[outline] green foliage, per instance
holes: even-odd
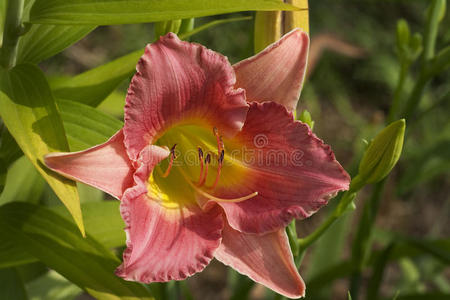
[[[125,245],[125,234],[123,230],[124,224],[119,213],[119,202],[93,202],[82,204],[82,208],[84,215],[84,221],[87,233],[106,248],[113,248]],[[26,248],[22,247],[13,240],[9,239],[5,231],[0,231],[0,268],[23,265],[37,260],[33,253],[29,253]],[[51,211],[68,220],[70,217],[65,209],[61,206],[51,207]]]
[[[257,10],[296,10],[297,8],[291,5],[285,4],[277,0],[214,0],[216,1],[192,0],[188,1],[184,0],[106,0],[98,1],[93,5],[91,0],[76,0],[68,2],[64,0],[36,0],[36,1],[30,12],[30,22],[41,24],[64,24],[79,25],[83,24],[100,25],[123,24],[164,21],[169,20],[183,19],[242,11]]]
[[[0,103],[2,107],[1,116],[5,124],[25,154],[52,188],[73,216],[80,230],[84,235],[84,229],[77,190],[74,182],[56,175],[43,166],[42,159],[49,152],[69,150],[61,118],[58,111],[44,75],[38,68],[30,64],[21,64],[9,71],[0,70],[0,89]]]
[[[103,143],[123,127],[123,122],[122,122],[91,107],[80,103],[68,100],[59,100],[57,102],[70,147],[71,151],[79,151]]]
[[[0,299],[17,300],[26,300],[28,299],[24,284],[18,273],[16,269],[12,268],[6,268],[4,269],[0,269],[0,280],[2,283],[2,289],[0,289]]]
[[[50,25],[33,24],[28,32],[20,39],[17,62],[20,63],[25,62],[38,63],[59,53],[85,36],[95,28],[95,26],[72,26]]]
[[[16,245],[41,261],[98,299],[152,299],[146,289],[137,283],[127,282],[114,275],[114,271],[120,262],[118,258],[92,237],[88,234],[85,238],[81,237],[75,224],[46,208],[24,203],[11,203],[0,208],[1,235],[13,241]]]

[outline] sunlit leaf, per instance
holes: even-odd
[[[98,0],[94,2],[90,0],[36,0],[36,1],[30,12],[30,22],[44,24],[73,24],[77,25],[86,24],[103,25],[153,22],[169,20],[182,19],[228,13],[241,11],[262,10],[298,10],[294,6],[286,4],[278,0],[163,0]]]
[[[33,24],[30,30],[20,39],[17,62],[27,62],[38,63],[60,52],[76,42],[93,30],[96,26],[75,26],[53,25],[47,25]]]
[[[80,230],[84,235],[84,230],[78,194],[75,183],[71,180],[65,179],[48,170],[43,164],[42,160],[44,155],[50,152],[69,150],[62,122],[54,100],[44,75],[40,69],[30,64],[21,64],[9,71],[0,70],[0,104],[2,108],[0,113],[4,123],[24,153],[28,157],[39,172],[49,184],[70,212]]]
[[[147,291],[142,285],[132,282],[125,281],[114,274],[115,268],[120,264],[120,260],[89,234],[84,238],[80,236],[75,225],[70,221],[46,208],[26,203],[15,202],[0,207],[0,227],[1,235],[6,236],[21,248],[37,258],[51,268],[98,299],[152,299]],[[101,226],[110,226],[107,222]]]
[[[121,128],[123,127],[123,122],[105,114],[94,108],[80,103],[68,100],[57,100],[69,144],[72,151],[77,151],[85,149],[104,142],[108,139]]]
[[[77,101],[92,106],[96,106],[102,102],[123,80],[133,75],[135,71],[135,67],[144,50],[141,49],[119,58],[108,63],[80,74],[74,77],[60,80],[52,82],[51,85],[54,95],[58,98]]]

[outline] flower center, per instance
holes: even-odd
[[[216,195],[224,188],[232,188],[233,183],[240,178],[239,166],[233,164],[233,159],[227,154],[222,136],[217,128],[213,127],[212,131],[200,126],[190,125],[179,125],[169,130],[156,141],[157,145],[164,147],[170,146],[170,154],[168,158],[155,167],[152,175],[149,179],[148,188],[151,198],[156,197],[167,206],[174,207],[191,203],[196,203],[199,195],[206,199],[221,202],[240,202],[254,197],[259,193],[255,192],[233,198],[223,198]],[[229,158],[228,164],[223,163]]]

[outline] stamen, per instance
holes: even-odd
[[[218,161],[218,167],[215,180],[213,184],[209,189],[214,189],[216,187],[220,177],[221,171],[222,166],[224,158],[224,151],[222,148]]]
[[[175,149],[177,145],[178,144],[174,144],[170,150],[170,159],[168,167],[164,174],[161,176],[164,178],[168,176],[170,172],[173,165],[173,162],[176,157],[175,153]]]
[[[200,165],[200,173],[198,181],[197,185],[198,184],[200,184],[202,180],[204,167],[203,156],[203,152],[201,148],[199,147],[198,146],[198,150]]]
[[[180,171],[183,176],[191,187],[200,194],[210,200],[212,200],[218,202],[226,202],[235,203],[244,201],[252,198],[258,195],[258,192],[254,192],[245,196],[240,197],[236,198],[226,199],[214,196],[204,191],[191,182],[191,181],[183,170],[180,167]]]
[[[204,161],[205,165],[203,177],[202,177],[197,186],[200,187],[204,185],[206,181],[208,172],[209,165],[211,161],[211,155],[208,153],[206,156]]]

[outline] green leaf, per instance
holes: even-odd
[[[38,63],[46,59],[55,55],[76,42],[93,30],[96,26],[72,26],[50,25],[33,24],[30,29],[20,40],[19,45],[17,63],[25,62]]]
[[[140,49],[110,62],[104,65],[95,68],[71,78],[61,79],[50,83],[54,94],[58,98],[71,100],[79,102],[92,106],[97,106],[125,79],[133,75],[135,71],[135,67],[139,59],[144,52],[144,49]]]
[[[124,246],[126,237],[123,229],[125,226],[119,212],[119,202],[115,201],[108,201],[106,202],[91,202],[82,204],[82,208],[84,216],[84,222],[87,234],[91,236],[105,247],[110,248]],[[0,230],[0,268],[15,266],[36,261],[37,259],[18,245],[14,243]],[[50,209],[55,213],[70,220],[70,216],[63,206],[55,206]]]
[[[16,202],[5,205],[0,208],[0,228],[1,234],[9,238],[17,245],[89,293],[97,299],[152,299],[147,291],[142,285],[132,282],[125,281],[114,274],[115,268],[120,264],[120,260],[107,249],[98,242],[89,234],[84,238],[80,236],[75,225],[70,221],[46,208],[26,203],[20,203]],[[104,222],[103,226],[110,226]]]
[[[108,249],[121,246],[124,246],[126,238],[124,230],[125,225],[121,217],[119,208],[120,202],[118,201],[104,201],[102,202],[90,202],[82,204],[82,208],[84,216],[84,221],[86,228],[86,232]],[[69,216],[66,210],[65,211],[61,205],[56,207],[52,207],[52,211],[69,219]]]
[[[23,156],[14,163],[9,170],[7,176],[5,188],[3,192],[0,196],[0,205],[10,202],[17,201],[36,203],[39,201],[45,186],[45,182],[36,170],[29,160],[29,159]]]
[[[55,300],[66,300],[81,299],[76,297],[83,291],[80,288],[73,284],[57,273],[51,270],[49,273],[31,282],[26,285],[27,290],[30,295],[33,295],[32,300],[44,300],[48,299]]]
[[[61,119],[45,77],[39,68],[30,64],[23,64],[15,67],[11,71],[0,70],[0,95],[1,115],[6,126],[24,153],[28,157],[39,172],[49,184],[70,212],[82,234],[84,235],[84,229],[78,193],[74,182],[57,175],[45,167],[42,161],[45,154],[57,151],[68,151],[69,149]]]
[[[206,16],[242,11],[263,10],[261,11],[284,10],[298,10],[298,8],[278,0],[187,0],[98,0],[94,3],[90,0],[74,0],[70,1],[62,0],[36,0],[36,1],[30,12],[30,22],[44,24],[70,24],[74,25],[91,24],[99,25],[122,24],[153,22]]]
[[[0,123],[0,160],[7,168],[11,164],[17,159],[22,156],[22,152],[14,139],[6,128],[3,123]]]
[[[24,284],[17,271],[15,268],[9,268],[5,269],[0,269],[0,280],[2,288],[0,290],[0,299],[15,300],[26,300],[28,299]]]
[[[123,127],[123,122],[120,121],[92,107],[76,102],[68,100],[57,100],[69,144],[72,151],[78,151],[103,143]]]
[[[10,165],[16,161],[21,155],[22,157],[22,152],[16,142],[7,129],[4,125],[0,118],[0,196],[6,184],[7,175],[7,171]]]
[[[66,279],[54,271],[50,271],[49,273],[27,284],[26,287],[29,294],[32,295],[32,300],[43,300],[47,299],[58,300],[69,300],[78,299],[77,297],[83,292],[80,288],[66,280]]]

